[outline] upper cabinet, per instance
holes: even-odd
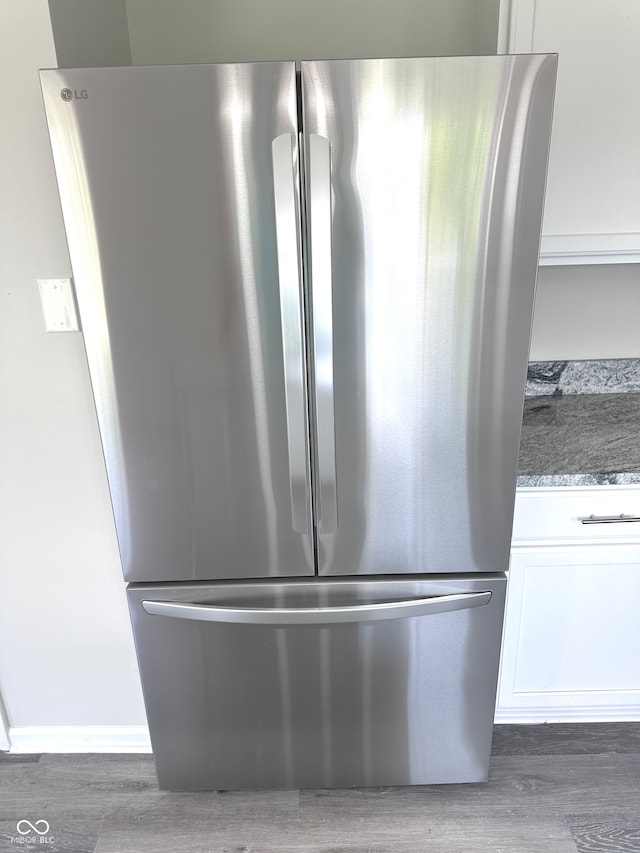
[[[506,52],[557,52],[560,57],[541,252],[541,264],[590,263],[626,263],[640,261],[640,2],[634,0],[502,0],[499,47]]]

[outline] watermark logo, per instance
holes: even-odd
[[[19,821],[16,827],[18,833],[22,835],[26,835],[30,833],[45,835],[49,832],[50,826],[46,820],[42,819],[33,824],[29,821],[24,819]]]
[[[49,834],[50,830],[50,825],[48,821],[44,819],[36,820],[35,822],[25,819],[21,819],[16,826],[17,836],[11,836],[11,843],[27,846],[45,845],[54,844],[54,837]]]

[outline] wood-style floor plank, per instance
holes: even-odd
[[[623,813],[613,813],[611,814],[585,814],[568,816],[567,822],[579,853],[594,853],[598,851],[610,851],[610,853],[622,853],[626,851],[640,851],[640,813],[633,817]]]
[[[151,755],[46,755],[22,761],[16,756],[0,762],[0,853],[28,848],[15,842],[18,821],[48,821],[52,843],[33,847],[53,853],[296,853],[512,853],[640,853],[640,723],[497,728],[489,782],[484,785],[419,786],[406,788],[253,792],[168,793],[157,788]]]
[[[591,723],[579,724],[579,736],[576,736],[576,724],[564,724],[522,725],[503,724],[495,726],[492,747],[492,755],[533,755],[572,754],[640,753],[640,724],[636,722],[612,722],[610,723]]]
[[[27,763],[36,763],[40,760],[41,756],[40,754],[16,754],[0,751],[0,765],[6,764]]]

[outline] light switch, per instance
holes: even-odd
[[[80,331],[71,278],[64,279],[38,279],[38,284],[44,317],[46,330],[52,332]]]

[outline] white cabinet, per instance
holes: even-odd
[[[638,154],[640,147],[640,110],[637,105],[640,86],[640,3],[632,0],[501,0],[500,14],[501,48],[514,53],[559,52],[559,66],[543,230],[541,263],[627,263],[640,261],[640,174]]]
[[[640,522],[582,524],[581,519],[591,516],[640,516],[640,487],[610,486],[602,487],[521,490],[517,497],[496,722],[537,722],[569,720],[640,720]]]

